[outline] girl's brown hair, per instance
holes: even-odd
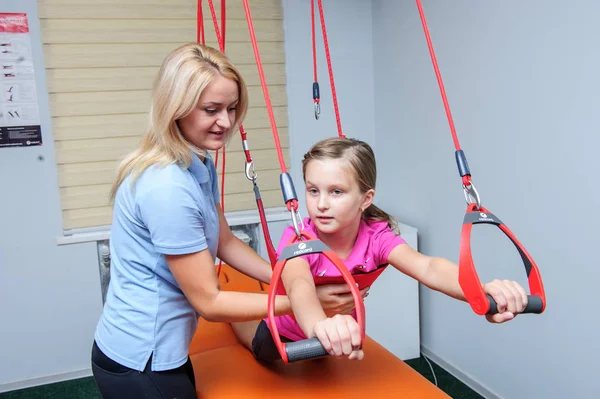
[[[346,160],[359,186],[360,192],[365,193],[371,189],[375,190],[377,173],[375,156],[371,147],[366,143],[357,139],[333,137],[318,142],[304,155],[303,164],[303,176],[305,177],[306,170],[308,163],[312,160],[341,159]],[[397,221],[390,215],[372,203],[362,214],[362,219],[373,221],[386,221],[391,229],[399,234],[399,229]]]

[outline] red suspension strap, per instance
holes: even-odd
[[[298,209],[298,202],[297,197],[292,179],[288,172],[285,164],[271,102],[270,99],[259,51],[248,0],[243,0],[251,40],[258,70],[264,97],[268,113],[276,148],[281,171],[280,179],[280,183],[285,203],[287,208],[290,212],[294,228],[297,236],[300,237],[300,233],[303,229],[303,222]]]
[[[197,35],[196,42],[198,43],[205,44],[205,35],[203,19],[202,4],[202,0],[198,0],[197,5]]]
[[[217,18],[213,0],[208,0],[208,2],[215,31],[216,36],[220,51],[225,54],[225,31],[226,9],[226,1],[224,0],[221,1],[221,28],[219,28],[219,24]]]
[[[212,0],[208,0],[209,6],[217,40],[220,50],[223,54],[225,51],[225,38],[226,0],[221,0],[221,30],[219,27],[213,2]],[[223,213],[225,210],[225,204],[224,206],[225,198],[225,181],[226,159],[226,149],[225,145],[222,149],[221,181],[221,206]],[[219,154],[219,149],[215,153],[215,166],[217,166]]]
[[[505,224],[498,218],[481,205],[480,197],[471,180],[471,175],[465,155],[459,144],[457,135],[445,90],[423,10],[420,0],[416,1],[433,65],[450,128],[456,150],[455,155],[458,168],[462,181],[465,198],[468,204],[462,227],[459,261],[459,282],[467,300],[474,312],[480,315],[497,313],[497,305],[491,296],[485,294],[481,283],[474,266],[471,253],[470,237],[473,224],[491,224],[500,228],[516,247],[523,261],[528,279],[529,288],[531,293],[528,297],[528,303],[524,313],[541,313],[545,310],[546,304],[545,293],[540,273],[533,259]]]
[[[221,35],[219,33],[218,23],[216,21],[216,17],[212,0],[208,0],[209,7],[212,15],[215,28],[215,33],[222,53],[224,48],[224,38],[225,32],[223,7],[225,7],[225,0],[222,0],[222,13],[223,31]],[[202,7],[202,0],[198,0],[197,11],[197,41],[201,40],[201,44],[205,44],[205,40],[204,25]],[[223,146],[223,152],[221,170],[221,185],[220,200],[222,212],[225,212],[225,181],[226,159],[226,148]],[[215,169],[218,169],[219,151],[218,148],[215,152],[215,161],[214,159]],[[222,268],[222,260],[220,260],[217,271],[217,276],[220,276]]]
[[[258,175],[255,170],[254,162],[251,155],[247,139],[247,134],[242,124],[240,124],[239,129],[246,161],[245,168],[245,176],[253,183],[259,216],[265,239],[267,251],[271,264],[274,265],[276,261],[276,252],[271,239],[265,214],[264,207],[257,182]],[[221,0],[221,23],[220,30],[216,14],[214,5],[212,0],[208,0],[211,15],[220,51],[225,53],[226,21],[226,0]],[[223,151],[222,178],[221,190],[222,204],[224,204],[225,168],[225,156],[226,152],[224,146]],[[218,159],[218,150],[216,153],[215,163]]]
[[[318,4],[324,44],[325,52],[328,68],[330,83],[332,91],[332,96],[338,132],[338,137],[345,137],[342,130],[339,110],[332,66],[328,41],[326,29],[325,22],[322,0],[318,0]]]

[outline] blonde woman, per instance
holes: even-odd
[[[210,321],[242,321],[259,319],[267,315],[267,295],[220,291],[215,266],[216,256],[245,274],[264,282],[270,282],[271,266],[232,234],[220,209],[216,169],[208,152],[222,148],[245,116],[248,105],[248,95],[244,81],[237,70],[223,54],[212,48],[196,44],[187,44],[176,49],[165,58],[154,83],[149,126],[139,148],[122,161],[111,195],[115,205],[111,231],[111,279],[103,312],[96,329],[92,355],[92,368],[95,379],[103,398],[130,397],[161,398],[165,397],[196,398],[193,369],[188,355],[189,344],[197,326],[197,317],[201,316]],[[354,301],[344,285],[323,287],[318,293],[323,306],[335,313],[349,313]],[[277,297],[276,310],[278,315],[291,314],[289,298]]]

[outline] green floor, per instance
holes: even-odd
[[[101,399],[94,382],[91,377],[69,381],[31,388],[0,394],[0,399],[61,399],[65,398],[72,399]],[[455,399],[484,399],[479,395],[441,368],[431,361],[437,378],[439,388]],[[405,362],[421,374],[433,382],[433,377],[430,368],[425,359],[423,357],[407,361]]]

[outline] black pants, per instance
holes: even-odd
[[[94,342],[91,359],[93,375],[103,399],[137,398],[160,399],[172,398],[183,399],[196,399],[195,382],[194,374],[191,362],[189,358],[185,364],[175,369],[164,371],[151,371],[151,357],[143,372],[128,368],[112,360],[103,353]]]
[[[252,352],[257,360],[267,363],[272,363],[277,360],[281,360],[281,357],[268,327],[264,320],[261,320],[254,336],[252,343]],[[291,342],[291,340],[280,335],[281,342]]]

